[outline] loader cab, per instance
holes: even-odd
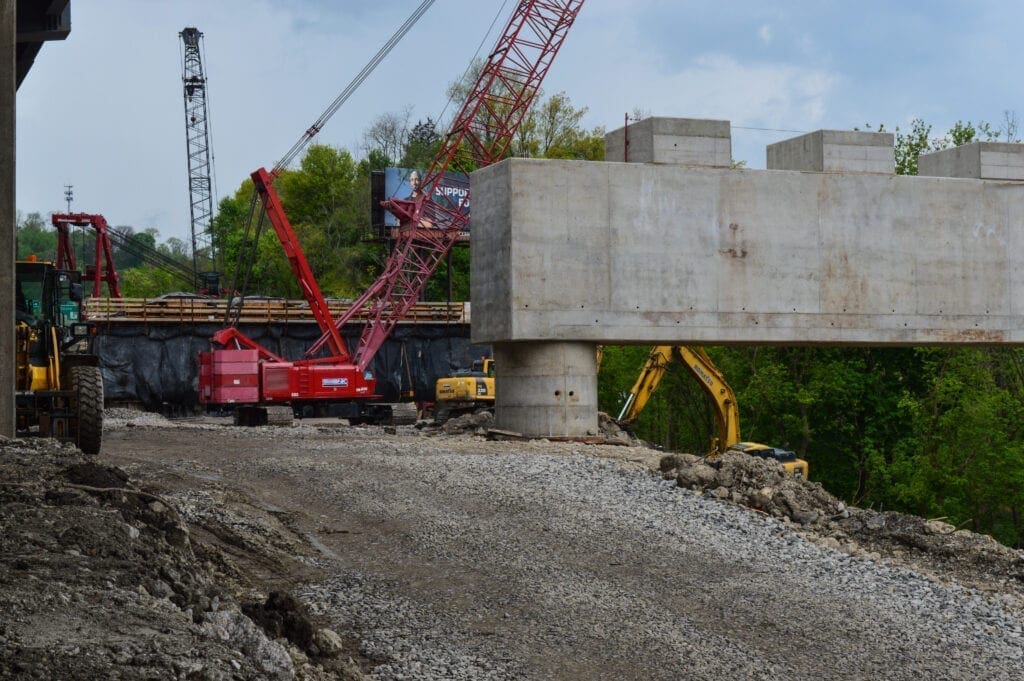
[[[80,271],[58,269],[54,264],[31,259],[16,262],[16,319],[14,356],[15,376],[16,432],[19,437],[33,436],[50,437],[76,444],[85,454],[98,454],[101,445],[104,396],[102,377],[98,359],[90,348],[96,329],[95,325],[81,319],[82,286]]]
[[[31,259],[16,262],[16,319],[31,325],[44,322],[61,329],[66,329],[81,320],[81,306],[83,290],[81,282],[81,273],[77,271],[57,269],[52,263]]]

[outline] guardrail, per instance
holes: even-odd
[[[224,322],[226,313],[227,299],[183,298],[88,298],[84,301],[82,312],[85,319],[107,323],[131,322],[178,323],[195,323]],[[238,323],[316,323],[306,301],[291,300],[245,300]],[[408,324],[423,323],[451,323],[468,324],[470,320],[470,302],[424,302],[414,304],[400,323]],[[335,318],[347,311],[352,301],[328,301],[329,312]],[[366,320],[366,312],[359,312],[353,319],[361,321]]]

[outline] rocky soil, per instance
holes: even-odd
[[[732,453],[715,460],[649,450],[603,423],[610,445],[488,439],[489,415],[456,418],[441,427],[351,428],[335,422],[306,421],[294,427],[232,428],[225,419],[168,420],[139,412],[110,410],[103,452],[95,461],[53,442],[3,441],[0,449],[0,678],[613,679],[627,678],[870,679],[1018,679],[1024,660],[1024,553],[938,521],[847,507],[812,481],[787,477],[775,463]]]

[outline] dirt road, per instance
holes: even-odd
[[[1016,679],[1024,662],[1020,582],[991,588],[987,595],[952,582],[942,583],[876,557],[858,557],[805,541],[790,523],[678,487],[652,471],[661,455],[647,449],[544,442],[491,442],[477,436],[430,436],[409,427],[390,435],[377,428],[310,427],[244,429],[178,422],[170,427],[115,427],[106,432],[101,462],[121,466],[145,487],[174,501],[192,526],[193,542],[208,542],[217,572],[246,598],[291,589],[316,615],[344,636],[366,672],[375,678],[656,679],[913,679]]]

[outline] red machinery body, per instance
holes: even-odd
[[[215,350],[199,354],[199,398],[201,404],[222,405],[288,404],[300,402],[367,400],[381,399],[375,392],[376,381],[353,365],[336,362],[331,357],[324,360],[278,361],[260,361],[260,351],[251,349]]]
[[[203,404],[254,404],[260,402],[259,363],[259,353],[255,350],[244,349],[240,350],[218,350],[199,353],[199,401]]]
[[[345,343],[329,311],[327,304],[273,186],[273,176],[261,167],[251,177],[266,214],[279,239],[306,300],[321,330],[325,334],[330,356],[289,361],[271,352],[232,326],[217,332],[211,340],[222,348],[200,354],[200,403],[212,405],[332,403],[380,400],[373,375],[352,363]]]
[[[367,376],[354,365],[330,361],[322,362],[305,360],[296,362],[265,362],[261,364],[262,392],[264,400],[268,402],[298,402],[312,400],[344,401],[353,399],[372,400],[382,398],[375,394],[376,380]]]

